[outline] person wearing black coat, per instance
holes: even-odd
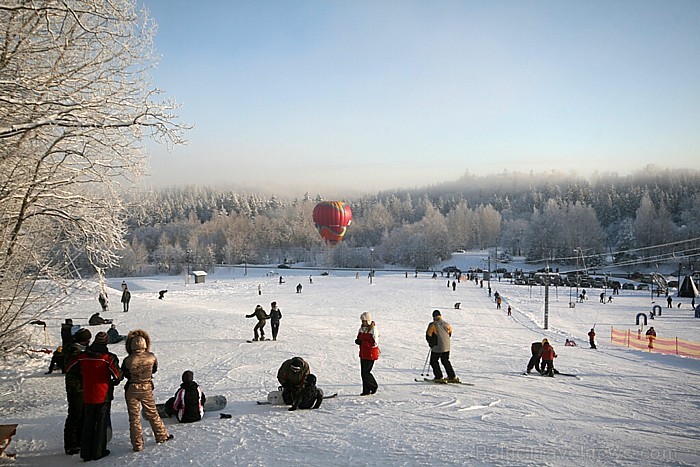
[[[538,373],[542,372],[540,367],[541,353],[542,345],[541,341],[536,341],[531,344],[531,352],[532,356],[528,363],[526,372],[529,374],[534,367]]]
[[[323,390],[316,387],[317,380],[314,374],[310,374],[305,378],[304,387],[296,395],[293,399],[292,406],[287,410],[292,411],[299,409],[315,409],[319,408],[323,400]]]
[[[165,403],[165,411],[170,416],[175,415],[179,422],[184,423],[189,423],[198,421],[202,419],[204,412],[204,405],[207,398],[201,388],[193,379],[193,371],[187,370],[182,375],[182,382],[174,397],[172,397]]]
[[[280,322],[282,318],[282,314],[280,310],[277,306],[277,302],[272,302],[270,311],[269,315],[270,319],[273,340],[275,341],[278,334]]]

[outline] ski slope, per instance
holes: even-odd
[[[112,455],[96,463],[131,466],[224,465],[281,466],[302,464],[351,466],[478,465],[700,465],[700,360],[628,350],[610,343],[610,327],[636,329],[633,317],[652,308],[649,292],[623,291],[609,304],[598,304],[597,289],[589,290],[590,300],[569,309],[569,288],[550,289],[549,330],[543,330],[544,291],[539,287],[517,286],[492,280],[491,287],[503,296],[503,309],[498,311],[486,288],[464,281],[453,292],[445,277],[379,271],[370,285],[365,273],[335,272],[323,277],[319,271],[283,270],[284,284],[268,269],[247,268],[247,276],[241,268],[221,268],[202,284],[186,284],[182,277],[126,278],[132,294],[130,312],[122,313],[119,301],[121,278],[109,280],[111,310],[102,316],[114,319],[121,334],[140,327],[149,331],[160,368],[154,379],[157,399],[163,401],[176,392],[182,371],[190,368],[206,394],[227,396],[229,420],[212,411],[200,423],[180,425],[172,418],[164,421],[175,440],[156,446],[150,428],[145,426],[145,451],[132,453],[122,384],[116,389],[112,410],[113,438],[108,446]],[[0,465],[64,466],[81,461],[63,453],[62,434],[67,404],[61,375],[44,376],[50,357],[43,354],[2,356],[0,378],[0,423],[19,423],[10,451],[17,453],[17,460],[0,459]],[[278,386],[275,375],[281,362],[297,354],[307,360],[323,391],[340,393],[316,410],[287,411],[285,407],[255,404]],[[433,309],[439,309],[454,329],[451,360],[459,378],[475,386],[434,384],[414,381],[423,372],[428,350],[424,335]],[[381,355],[373,370],[380,387],[376,395],[362,397],[358,352],[354,341],[363,311],[371,311],[380,333]],[[700,341],[700,319],[695,319],[687,298],[652,322],[660,336]],[[60,342],[60,324],[66,316],[83,325],[98,308],[95,285],[80,292],[47,319],[53,348]],[[578,374],[578,378],[523,376],[531,343],[547,336],[559,355],[554,364],[562,372]],[[255,320],[245,318],[259,303],[267,310],[275,300],[283,313],[278,341],[251,342]],[[586,334],[595,323],[599,350],[589,350]],[[37,329],[33,338],[38,348],[44,345],[44,332]],[[127,355],[121,343],[109,346],[122,359]],[[564,347],[565,338],[574,338],[579,347]],[[169,289],[163,301],[156,298],[160,289]],[[93,335],[109,326],[90,326]],[[506,315],[508,303],[514,308],[512,318]],[[295,293],[296,284],[303,284],[303,292]]]

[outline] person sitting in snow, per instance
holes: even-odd
[[[297,396],[304,386],[305,380],[310,373],[310,369],[309,364],[300,357],[294,357],[283,362],[278,371],[277,378],[281,386],[283,401],[288,405],[292,405]]]
[[[566,339],[565,343],[565,347],[566,346],[576,347],[577,345],[575,341],[568,339]]]
[[[108,324],[112,323],[112,319],[105,319],[101,317],[99,312],[97,312],[91,316],[88,321],[89,325],[95,325]]]
[[[189,423],[201,420],[204,414],[204,405],[206,397],[200,386],[193,380],[193,371],[187,370],[182,375],[182,383],[176,392],[174,397],[172,397],[165,403],[165,411],[170,416],[175,415],[178,421],[182,423]]]
[[[63,374],[63,364],[64,360],[63,347],[59,345],[53,353],[50,364],[48,370],[45,374],[52,374],[53,371],[60,368]]]
[[[112,324],[110,328],[107,332],[109,339],[109,344],[117,343],[120,342],[125,339],[125,335],[120,335],[117,329],[115,324]]]
[[[319,408],[323,400],[323,391],[316,387],[317,380],[314,374],[309,374],[306,378],[302,389],[297,393],[292,402],[292,406],[287,410],[292,411],[298,409],[315,409]]]

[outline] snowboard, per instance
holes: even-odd
[[[268,401],[255,401],[259,405],[286,405],[282,398],[282,391],[272,391],[268,396]],[[337,397],[339,393],[335,393],[328,395],[324,395],[323,399],[329,399]],[[272,393],[280,393],[278,395]]]
[[[428,378],[425,378],[421,379],[415,378],[414,381],[419,382],[426,382],[434,384],[455,385],[461,385],[474,386],[474,384],[460,381],[461,382],[449,382],[445,380],[446,381],[436,381],[432,379]]]
[[[217,395],[213,396],[207,396],[204,405],[204,411],[206,412],[223,410],[227,404],[227,400],[225,396],[221,395]],[[167,413],[165,409],[165,403],[160,403],[155,405],[161,418],[172,418]]]
[[[555,373],[554,377],[560,376],[571,377],[578,379],[581,379],[575,374],[564,373],[558,372],[560,373]],[[544,377],[546,375],[539,373],[532,373],[532,375],[537,376],[542,376]],[[525,372],[521,374],[524,376],[528,376],[531,375]]]
[[[255,341],[253,340],[246,340],[247,344],[248,343],[262,342],[273,341],[273,339],[269,339],[265,338],[267,339]]]

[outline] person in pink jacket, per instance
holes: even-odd
[[[379,357],[378,332],[375,324],[369,312],[365,312],[360,315],[361,325],[355,342],[359,347],[359,354],[361,366],[361,373],[363,389],[360,395],[364,396],[376,393],[378,385],[374,377],[371,373],[374,363]]]

